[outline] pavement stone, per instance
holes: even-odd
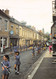
[[[55,58],[44,58],[39,68],[32,79],[56,79],[56,64],[54,64],[52,63],[54,59]]]
[[[38,69],[37,70],[32,79],[56,79],[56,63],[53,63],[55,59],[56,60],[56,57],[55,58],[52,55],[53,52],[50,53],[49,50],[46,51],[44,58]],[[56,62],[56,61],[55,62]]]
[[[43,57],[52,57],[52,54],[53,52],[50,53],[49,50],[47,50],[45,56]]]

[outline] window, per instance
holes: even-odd
[[[0,15],[0,29],[1,31],[2,23],[2,17]]]
[[[19,30],[17,26],[16,27],[16,34],[20,33],[19,32]]]
[[[8,21],[6,19],[5,21],[5,30],[7,30],[7,25]]]
[[[17,27],[16,29],[16,34],[20,33],[19,32],[19,29]]]
[[[23,37],[24,35],[24,28],[23,30]]]
[[[13,28],[13,25],[11,25],[11,28]]]
[[[7,46],[7,38],[4,38],[4,46]]]

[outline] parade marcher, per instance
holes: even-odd
[[[38,55],[40,52],[40,45],[38,45]]]
[[[33,46],[32,52],[32,56],[35,56],[35,47]]]
[[[5,45],[3,45],[3,51],[5,54]]]
[[[10,67],[9,56],[8,55],[4,55],[3,58],[3,62],[1,62],[2,68],[2,79],[8,79],[10,71],[9,69],[11,66]]]
[[[37,44],[35,51],[36,51],[36,55],[38,55],[38,46]]]
[[[19,48],[20,47],[15,45],[13,48],[14,48],[14,52],[17,52]]]
[[[13,47],[12,43],[10,43],[10,50],[12,53],[12,47]]]
[[[53,53],[55,53],[56,51],[56,37],[53,37],[52,42],[53,49]]]
[[[37,45],[35,48],[35,52],[37,55]]]
[[[16,53],[15,51],[15,65],[14,63],[15,74],[19,74],[20,66],[21,62],[20,61],[20,54],[18,50]]]
[[[50,44],[49,47],[49,51],[51,54],[52,48],[52,44]]]

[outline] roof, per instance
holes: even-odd
[[[0,14],[8,18],[10,18],[10,16],[8,15],[0,9]]]
[[[0,14],[8,18],[9,18],[10,22],[11,22],[20,26],[25,27],[35,32],[37,32],[37,31],[33,29],[29,26],[23,24],[17,20],[15,18],[11,17],[4,12],[0,9]]]
[[[18,25],[21,25],[21,23],[17,20],[16,19],[11,17],[10,20],[10,22],[12,22]]]
[[[37,31],[26,25],[22,24],[20,25],[23,27],[25,27],[35,32],[37,32]]]

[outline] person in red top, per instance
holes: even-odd
[[[49,47],[49,51],[51,54],[52,48],[52,44],[50,44]]]

